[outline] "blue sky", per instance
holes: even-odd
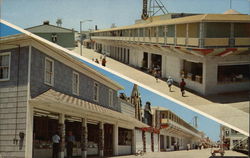
[[[90,28],[94,28],[94,25],[98,25],[98,28],[109,28],[113,22],[118,26],[133,24],[135,19],[139,19],[141,15],[142,5],[142,0],[2,0],[1,13],[0,15],[2,19],[4,19],[14,24],[23,28],[26,28],[42,24],[42,21],[49,20],[51,24],[55,24],[57,18],[62,18],[63,23],[62,26],[69,28],[74,28],[75,30],[79,30],[81,20],[90,19],[94,21],[88,22],[83,24],[83,29],[85,30]],[[229,9],[230,0],[162,0],[169,12],[203,13],[222,13]],[[244,14],[250,14],[250,0],[232,0],[232,8]]]
[[[133,24],[135,20],[140,18],[142,7],[142,0],[31,0],[0,0],[1,4],[0,9],[0,17],[15,25],[26,28],[42,24],[42,21],[49,20],[51,24],[56,24],[56,19],[61,17],[63,22],[62,27],[73,28],[79,30],[80,21],[90,19],[94,21],[83,24],[83,30],[94,28],[94,25],[98,25],[98,28],[109,28],[113,22],[116,26],[120,26]],[[143,105],[146,101],[150,101],[154,105],[164,106],[177,114],[188,122],[190,122],[194,116],[198,116],[198,122],[199,130],[205,131],[210,138],[214,140],[219,140],[219,124],[196,113],[172,102],[145,89],[141,88],[140,89],[143,101]],[[230,0],[162,0],[169,12],[201,13],[222,13],[229,9]],[[250,0],[232,0],[232,8],[244,14],[250,14]],[[126,88],[124,92],[129,96],[131,92],[133,84],[107,72],[98,68],[97,69],[114,80],[115,80]],[[3,27],[1,27],[1,34],[3,34]]]

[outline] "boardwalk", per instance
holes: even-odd
[[[175,102],[199,113],[205,116],[207,116],[218,122],[228,126],[246,135],[249,135],[249,97],[247,93],[237,94],[232,94],[211,96],[207,98],[204,98],[200,96],[190,92],[186,92],[186,97],[181,97],[181,95],[178,87],[173,86],[173,92],[169,92],[168,87],[165,81],[160,80],[160,82],[156,84],[155,78],[148,74],[138,70],[111,58],[107,57],[107,63],[106,67],[112,69],[112,70],[130,78],[135,81],[141,83],[139,85],[145,88],[150,88],[154,92],[158,92],[163,96]],[[89,59],[95,58],[99,58],[101,54],[97,53],[90,49],[83,48],[83,56]],[[79,46],[73,51],[78,54],[79,52]]]
[[[165,152],[160,152],[148,153],[143,156],[137,156],[133,155],[127,156],[122,156],[112,157],[115,158],[218,158],[220,157],[219,154],[213,157],[211,155],[211,149],[203,149],[201,150],[193,150],[187,151],[185,150],[181,151]],[[225,155],[224,158],[247,158],[249,157],[243,154],[232,151],[225,151]]]

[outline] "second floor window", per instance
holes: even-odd
[[[79,74],[77,72],[73,72],[72,81],[72,90],[73,94],[78,95],[79,95]]]
[[[45,60],[45,83],[51,86],[53,86],[54,78],[54,61],[51,59],[46,57]]]
[[[0,81],[3,80],[9,80],[10,76],[10,53],[3,53],[1,54],[0,55]]]
[[[113,92],[110,88],[109,93],[109,106],[113,106]]]
[[[94,101],[98,102],[99,100],[99,84],[95,82],[94,85],[93,98]]]

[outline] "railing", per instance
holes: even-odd
[[[199,47],[199,38],[195,38],[177,37],[175,40],[175,37],[129,37],[111,36],[94,36],[90,37],[93,39],[97,39],[116,40],[126,41],[137,42],[157,43],[161,44],[174,45],[174,44],[182,46],[190,46]],[[204,47],[229,47],[229,38],[204,38]],[[245,38],[237,37],[239,38],[235,38],[234,46],[250,46],[250,38]]]
[[[204,41],[204,46],[229,46],[229,38],[205,38]]]
[[[235,38],[235,46],[250,46],[250,38]]]

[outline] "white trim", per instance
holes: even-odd
[[[3,53],[0,53],[0,56],[3,56],[8,55],[9,56],[8,69],[8,78],[0,79],[0,81],[9,81],[10,79],[11,63],[11,52],[7,52]]]
[[[95,82],[94,81],[93,92],[93,99],[95,102],[99,102],[99,83]],[[96,100],[95,98],[95,85],[97,88]]]
[[[72,76],[72,92],[73,94],[78,96],[79,94],[79,80],[80,82],[79,77],[79,73],[75,72],[76,71],[73,71]],[[74,75],[78,76],[77,77],[77,81],[76,92],[74,90]]]
[[[50,59],[52,58],[45,57],[44,64],[45,62],[44,67],[44,83],[50,86],[53,86],[54,84],[54,60]],[[51,62],[52,62],[52,70],[51,79],[51,83],[47,82],[46,81],[46,62],[47,60]]]
[[[30,43],[29,48],[29,50],[28,55],[29,53],[28,60],[28,76],[27,91],[27,96],[29,100],[31,98],[30,91],[30,83],[31,69],[31,57],[32,47]]]
[[[109,106],[112,107],[113,107],[113,106],[114,100],[113,102],[114,96],[113,98],[114,94],[112,89],[109,89],[109,97],[108,95],[109,99]]]

